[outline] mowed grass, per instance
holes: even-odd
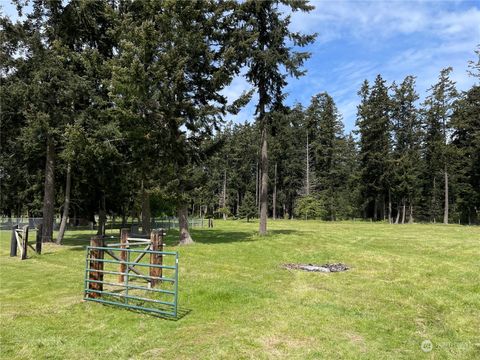
[[[66,246],[45,245],[43,254],[24,261],[8,257],[10,234],[2,231],[0,240],[1,282],[1,356],[5,359],[265,359],[391,359],[480,359],[480,228],[451,225],[395,225],[355,222],[330,223],[311,221],[269,221],[269,236],[259,238],[256,234],[258,224],[235,221],[215,221],[215,229],[196,229],[192,231],[196,244],[186,247],[168,246],[180,252],[179,302],[183,317],[175,321],[82,300],[85,248],[90,235],[86,232],[69,232]],[[281,269],[282,263],[309,263],[345,262],[352,270],[342,273],[308,273]],[[433,351],[426,353],[419,346],[425,339],[433,343]],[[168,237],[169,244],[174,244],[176,233],[171,231]]]

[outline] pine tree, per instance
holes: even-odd
[[[393,195],[397,201],[397,223],[402,213],[402,218],[401,222],[404,223],[406,216],[406,206],[408,203],[409,211],[409,222],[413,222],[414,204],[418,201],[419,191],[421,187],[420,176],[421,152],[420,154],[421,130],[421,123],[418,111],[415,104],[419,97],[415,90],[415,78],[408,75],[400,85],[394,87],[392,119],[394,136],[393,164],[394,188]]]
[[[21,142],[27,146],[31,144],[42,145],[45,159],[43,209],[43,241],[52,241],[55,206],[55,179],[61,160],[58,153],[66,146],[64,134],[66,128],[79,120],[89,106],[91,79],[85,76],[86,66],[83,55],[86,39],[81,38],[90,30],[83,27],[79,33],[71,15],[80,9],[86,14],[91,15],[89,7],[74,3],[32,1],[30,14],[15,24],[9,23],[5,33],[6,41],[15,45],[17,52],[29,56],[17,56],[11,71],[16,72],[15,81],[16,92],[21,91],[23,99],[18,103],[16,114],[21,116],[24,126],[20,131]],[[105,3],[98,2],[93,8],[102,7]],[[9,20],[1,19],[7,25]],[[21,3],[18,8],[22,9]],[[96,39],[91,37],[92,42]]]
[[[435,222],[439,215],[440,203],[440,187],[442,183],[441,179],[443,176],[443,197],[444,201],[443,214],[443,221],[446,225],[449,220],[449,178],[450,168],[449,161],[451,157],[450,150],[451,122],[451,118],[453,110],[453,104],[457,96],[457,92],[455,88],[455,83],[448,77],[453,69],[449,67],[441,70],[439,77],[439,81],[429,89],[430,94],[426,99],[423,105],[424,111],[425,141],[424,139],[425,151],[425,159],[427,164],[426,175],[428,182],[426,189],[427,196],[431,205],[430,210],[431,219]]]
[[[344,142],[343,125],[337,109],[332,97],[326,93],[322,93],[313,97],[307,112],[308,123],[315,129],[312,144],[314,151],[316,182],[316,190],[319,191],[326,209],[327,217],[330,220],[335,220],[338,212],[339,202],[337,197],[345,183],[342,172],[340,158],[343,151]]]
[[[388,194],[391,184],[390,163],[389,159],[390,155],[391,142],[390,133],[390,117],[391,105],[388,90],[382,77],[378,75],[373,86],[370,88],[367,81],[364,82],[359,94],[363,100],[358,108],[357,123],[360,138],[359,143],[360,153],[359,153],[362,170],[361,178],[364,212],[364,216],[376,220],[384,218],[386,214],[385,207]]]
[[[454,168],[456,191],[456,202],[458,209],[460,219],[462,223],[474,224],[479,222],[480,197],[480,84],[475,83],[468,91],[464,92],[454,105],[454,111],[451,122],[452,128],[452,143],[455,159],[454,164]],[[472,62],[470,64],[471,70],[469,75],[480,79],[480,47],[476,52],[478,59],[476,63]]]
[[[247,192],[244,197],[242,202],[239,208],[239,216],[242,218],[246,218],[248,223],[250,219],[255,217],[257,213],[256,205],[255,204],[255,200],[253,196],[250,192]]]
[[[287,83],[287,74],[298,77],[304,74],[300,69],[304,62],[310,55],[305,52],[297,52],[293,51],[287,41],[291,42],[294,46],[304,46],[313,41],[314,37],[291,32],[288,28],[290,21],[290,16],[283,17],[280,6],[284,5],[294,11],[302,11],[307,12],[313,9],[305,0],[261,1],[248,0],[239,4],[237,13],[240,25],[244,32],[239,33],[241,39],[247,40],[239,42],[243,47],[243,51],[239,53],[245,57],[248,69],[246,75],[248,81],[258,89],[258,102],[256,108],[261,135],[260,167],[261,171],[260,192],[260,216],[259,233],[265,236],[267,229],[268,201],[268,154],[267,139],[271,117],[269,113],[273,110],[281,108],[284,95],[283,90]],[[285,68],[286,74],[280,69]]]
[[[145,168],[151,168],[153,164],[149,159],[163,160],[172,167],[169,173],[173,176],[170,188],[176,195],[178,208],[180,244],[193,243],[188,228],[188,211],[189,193],[196,187],[189,178],[196,164],[202,162],[202,143],[210,138],[227,110],[239,110],[228,106],[225,96],[220,93],[231,81],[232,77],[238,72],[239,66],[232,55],[234,45],[229,43],[230,19],[227,13],[232,11],[233,4],[229,2],[220,5],[212,1],[193,2],[187,1],[165,2],[145,1],[125,4],[118,62],[114,63],[113,80],[116,95],[115,100],[123,112],[124,122],[131,137],[139,139],[135,150],[144,160]]]

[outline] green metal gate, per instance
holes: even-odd
[[[167,316],[177,317],[178,291],[178,268],[179,262],[178,252],[149,250],[148,245],[146,249],[135,249],[123,247],[101,246],[87,246],[86,257],[84,300],[123,307],[137,310],[155,313]],[[150,261],[143,261],[146,254],[150,255]],[[148,271],[147,273],[140,271],[137,267]],[[111,256],[105,260],[105,255]]]

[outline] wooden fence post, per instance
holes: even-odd
[[[163,236],[164,232],[163,228],[158,230],[153,230],[151,233],[151,245],[150,250],[155,251],[163,251]],[[150,265],[163,265],[163,254],[156,254],[150,253]],[[150,276],[157,277],[162,277],[162,268],[158,267],[150,267]],[[158,279],[151,279],[151,287],[155,287],[153,286],[160,281]]]
[[[123,228],[122,230],[121,228],[120,239],[120,244],[121,242],[120,248],[125,249],[127,248],[127,246],[129,231],[128,229]],[[127,269],[127,265],[121,263],[119,267],[119,272],[122,273],[126,273]],[[127,261],[127,252],[125,251],[120,251],[120,259],[123,261]],[[119,283],[123,283],[125,279],[125,275],[119,275],[118,279]]]
[[[26,225],[22,228],[22,244],[21,242],[22,248],[22,253],[21,260],[25,260],[27,257],[28,239],[28,231],[29,227],[30,226]]]
[[[37,254],[41,254],[42,246],[42,225],[41,223],[37,225],[36,230],[36,252]]]
[[[90,249],[90,253],[89,256],[90,260],[89,269],[90,267],[89,276],[89,280],[99,281],[103,281],[103,272],[97,272],[91,270],[98,270],[103,271],[104,265],[103,261],[95,261],[95,259],[104,259],[104,249]],[[95,247],[104,247],[104,241],[103,236],[93,236],[90,242],[90,246]],[[89,282],[88,285],[89,290],[103,291],[103,283]],[[94,292],[88,292],[86,297],[93,298],[100,298],[102,294]]]
[[[12,227],[11,239],[10,248],[10,256],[13,257],[17,256],[17,244],[16,235],[15,233],[18,228],[18,224],[13,226]]]

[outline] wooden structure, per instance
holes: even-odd
[[[89,254],[89,266],[88,266],[91,270],[89,273],[89,289],[95,290],[87,294],[88,297],[93,298],[97,298],[102,297],[98,291],[103,291],[103,265],[104,253],[103,249],[96,249],[104,247],[104,241],[103,236],[95,236],[91,238],[90,244],[92,248]]]
[[[20,259],[23,260],[27,259],[27,251],[29,247],[38,254],[41,254],[42,244],[41,237],[42,227],[43,226],[39,225],[36,230],[36,244],[35,248],[28,242],[29,230],[29,226],[25,225],[20,230],[18,225],[12,226],[12,230],[10,248],[10,256],[13,257],[17,256],[18,249],[20,252]]]

